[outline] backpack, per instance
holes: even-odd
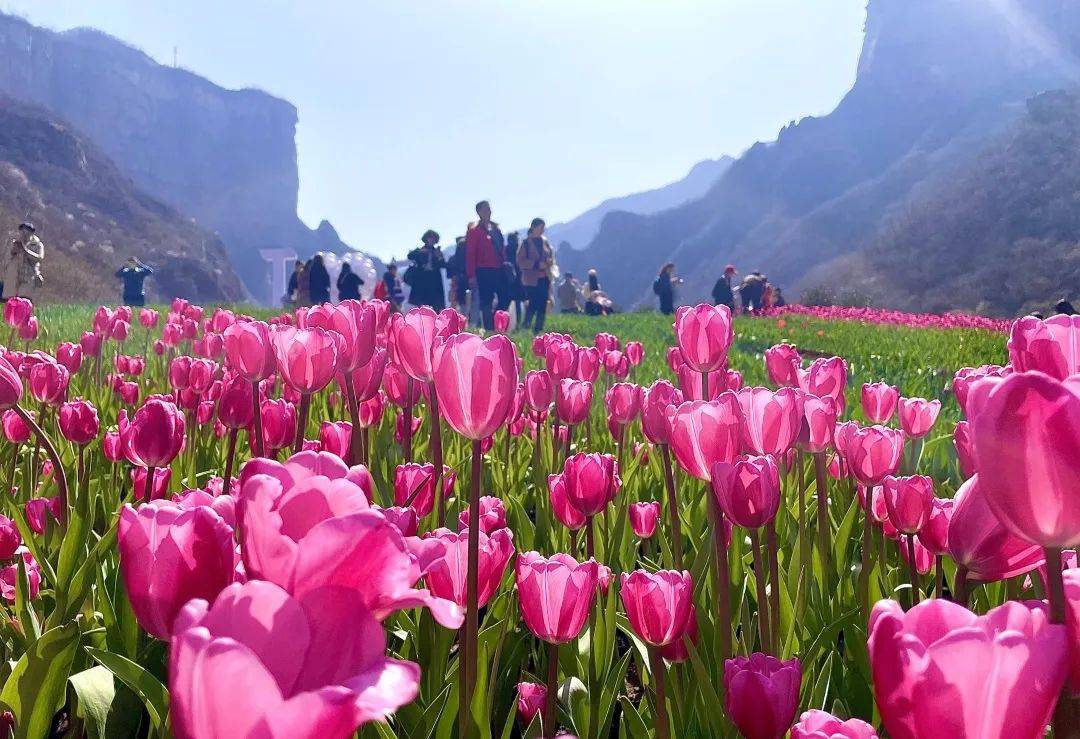
[[[374,291],[374,299],[387,300],[389,296],[387,286],[385,280],[379,280]]]
[[[659,276],[654,281],[652,288],[654,294],[659,296],[662,291]]]

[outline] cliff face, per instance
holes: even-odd
[[[1077,47],[1080,13],[1066,0],[871,0],[856,83],[831,114],[786,127],[774,142],[754,145],[700,200],[651,217],[610,214],[587,251],[559,255],[574,272],[592,266],[600,268],[603,285],[626,305],[649,299],[650,280],[661,262],[674,261],[687,281],[682,300],[702,300],[727,261],[745,270],[762,269],[794,299],[813,267],[871,245],[888,218],[944,178],[1023,114],[1025,100],[1042,90],[1074,84],[1078,78]]]
[[[221,240],[167,205],[139,190],[93,143],[45,110],[0,98],[0,222],[3,226],[3,264],[16,226],[22,220],[33,220],[46,247],[43,269],[46,284],[33,298],[66,302],[98,302],[119,300],[120,287],[113,274],[128,256],[136,255],[156,270],[147,286],[150,299],[161,301],[181,296],[200,301],[241,301],[248,295],[230,264]]]
[[[292,104],[257,90],[227,90],[185,70],[159,65],[146,55],[98,31],[81,29],[59,34],[36,27],[20,19],[0,13],[0,93],[53,110],[96,143],[136,185],[220,234],[243,277],[251,282],[263,276],[258,247],[291,246],[301,253],[315,249],[316,235],[297,218],[298,175],[295,133],[298,113]],[[347,248],[337,239],[334,248]]]

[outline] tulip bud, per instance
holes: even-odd
[[[642,570],[637,570],[630,574],[622,573],[620,580],[620,596],[631,626],[637,636],[650,645],[661,647],[670,644],[684,633],[692,605],[693,584],[688,571],[663,570],[653,573]]]
[[[638,537],[644,539],[651,538],[656,532],[660,511],[660,504],[654,501],[631,504],[628,508],[628,515],[632,531]]]
[[[88,401],[77,399],[76,400],[62,404],[59,410],[58,419],[61,432],[66,439],[80,446],[85,446],[97,437],[100,429],[100,424],[96,408]]]

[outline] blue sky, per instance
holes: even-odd
[[[789,121],[829,111],[853,82],[866,14],[863,0],[279,0],[0,0],[0,8],[54,29],[93,25],[170,64],[176,46],[180,64],[226,87],[254,86],[288,99],[299,107],[300,215],[312,225],[328,217],[349,243],[384,257],[401,256],[428,226],[441,231],[445,244],[464,229],[476,199],[491,199],[498,222],[519,227],[536,215],[553,222],[569,218],[608,197],[646,189],[680,178],[697,160],[739,153],[757,140],[770,140]]]

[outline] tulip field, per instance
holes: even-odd
[[[0,505],[0,736],[240,738],[656,737],[1022,739],[1080,737],[1080,574],[1074,549],[1080,534],[1080,320],[1062,316],[1005,323],[964,316],[919,316],[866,309],[807,309],[735,318],[722,306],[681,307],[676,315],[554,316],[542,337],[514,330],[482,336],[453,310],[392,313],[384,301],[344,301],[285,314],[241,307],[200,307],[179,299],[159,308],[40,306],[18,297],[5,303],[0,373],[0,470],[10,490]]]

